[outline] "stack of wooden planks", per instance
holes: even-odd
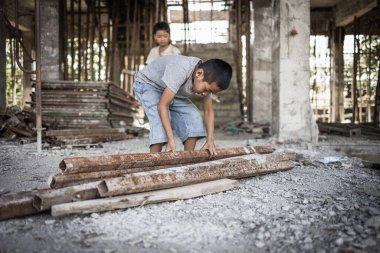
[[[46,133],[46,141],[53,146],[78,145],[98,143],[109,141],[123,140],[131,137],[131,135],[121,131],[121,128],[125,128],[132,125],[136,113],[139,108],[137,100],[132,96],[112,82],[95,82],[91,81],[85,82],[55,80],[42,82],[42,124],[48,130]],[[32,97],[32,105],[35,106],[35,95],[33,92]]]
[[[0,196],[0,219],[5,219],[37,213],[50,210],[53,216],[59,216],[68,214],[97,212],[120,209],[152,203],[191,198],[231,189],[238,187],[238,183],[235,179],[248,177],[292,169],[296,154],[292,152],[274,152],[273,148],[268,146],[242,147],[219,149],[216,156],[210,157],[207,150],[193,151],[131,154],[90,157],[79,157],[65,158],[60,164],[61,173],[54,175],[51,184],[51,189],[45,189]]]
[[[87,128],[102,128],[119,127],[132,124],[134,114],[139,106],[137,101],[129,94],[113,83],[109,82],[95,82],[91,81],[85,82],[55,80],[53,81],[44,81],[42,84],[42,120],[43,124],[50,129]],[[32,97],[32,105],[35,105],[35,95],[33,92]]]

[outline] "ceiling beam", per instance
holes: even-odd
[[[377,6],[377,0],[360,0],[350,1],[342,0],[336,5],[335,10],[335,22],[336,26],[345,26],[353,22],[354,21],[355,17],[359,17],[370,11]]]

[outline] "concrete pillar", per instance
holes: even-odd
[[[343,53],[344,39],[344,30],[341,26],[334,29],[331,40],[332,48],[332,55],[331,60],[332,66],[331,89],[331,114],[330,116],[331,122],[340,122],[344,121],[344,73],[343,75],[344,67]]]
[[[4,17],[5,7],[5,0],[0,0],[0,115],[3,115],[5,112],[7,104],[6,95],[6,25]]]
[[[23,87],[22,102],[22,106],[24,106],[26,102],[30,102],[31,100],[32,87],[31,78],[31,74],[30,74],[23,72],[23,79],[22,83]],[[36,53],[32,52],[32,48],[34,44],[34,39],[33,32],[24,32],[22,33],[23,41],[24,46],[30,56],[31,54],[32,58],[35,54]],[[31,66],[33,66],[33,62],[24,52],[23,57],[23,64],[24,68],[30,70],[35,69]]]
[[[273,18],[272,13],[272,1],[264,0],[254,0],[254,36],[253,59],[253,81],[252,98],[253,108],[251,117],[254,123],[270,124],[272,121],[272,40],[273,42],[272,25]]]
[[[273,0],[273,18],[274,22],[273,31],[274,36],[273,43],[273,67],[272,114],[272,134],[274,134],[279,142],[284,142],[303,141],[317,143],[318,131],[315,120],[312,113],[310,101],[310,86],[309,82],[310,76],[309,70],[310,20],[310,0]]]
[[[60,40],[63,40],[60,37],[61,33],[59,32],[60,24],[59,26],[60,2],[62,1],[56,0],[40,0],[41,25],[40,29],[41,37],[41,80],[53,80],[62,79],[63,77],[60,65]]]

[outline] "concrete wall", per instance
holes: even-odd
[[[274,36],[273,49],[273,102],[272,134],[276,135],[279,142],[299,141],[316,142],[318,133],[317,127],[312,113],[309,94],[310,87],[309,86],[309,53],[310,21],[310,0],[273,0],[273,17],[274,21],[273,32]]]
[[[236,73],[233,72],[233,74],[229,88],[225,91],[218,94],[220,97],[221,103],[214,103],[215,113],[215,127],[221,127],[228,122],[235,121],[240,119],[240,113],[238,97],[238,93],[236,81]],[[235,68],[234,65],[233,51],[230,44],[207,44],[203,45],[199,44],[200,45],[192,45],[188,55],[195,56],[200,58],[204,60],[215,58],[221,59],[231,64],[233,69]],[[202,99],[195,99],[195,103],[202,112],[203,106]]]

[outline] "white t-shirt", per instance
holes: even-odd
[[[167,48],[162,52],[160,54],[159,50],[159,46],[157,46],[151,49],[148,55],[146,62],[146,64],[150,64],[152,62],[156,59],[162,56],[171,55],[181,55],[181,54],[180,50],[176,47],[170,44],[169,44],[168,48]]]

